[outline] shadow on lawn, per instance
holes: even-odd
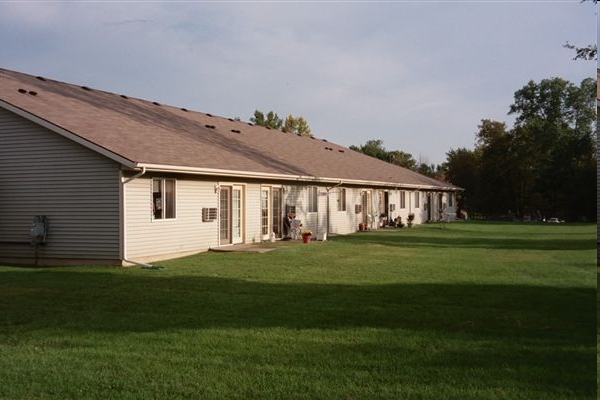
[[[344,241],[350,243],[375,244],[393,246],[432,247],[453,248],[478,248],[516,250],[575,250],[575,251],[596,249],[595,241],[586,237],[582,239],[566,238],[559,236],[555,239],[551,238],[533,240],[528,236],[514,237],[498,237],[490,236],[486,237],[468,236],[443,235],[443,228],[438,232],[422,232],[414,233],[407,229],[405,230],[374,232],[359,232],[353,235],[335,238],[335,240]]]
[[[241,328],[342,329],[363,327],[433,332],[442,335],[454,332],[506,340],[530,338],[555,341],[562,344],[589,346],[595,343],[596,293],[595,289],[522,286],[451,284],[427,284],[355,285],[268,283],[211,277],[150,275],[144,276],[126,272],[97,272],[89,273],[49,270],[16,270],[2,272],[0,286],[0,333],[55,328],[67,331],[138,332],[178,329]]]

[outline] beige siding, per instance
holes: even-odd
[[[246,187],[246,201],[245,205],[246,209],[245,212],[246,242],[251,243],[257,243],[262,240],[261,229],[261,212],[260,193],[261,185],[257,184],[248,184]]]
[[[165,178],[166,176],[149,174],[148,174],[124,184],[125,210],[125,259],[132,261],[147,261],[163,259],[191,253],[205,251],[212,247],[218,246],[219,231],[218,220],[207,222],[202,221],[202,208],[218,207],[218,193],[214,193],[216,181],[202,181],[189,178],[176,178],[176,219],[152,220],[151,208],[152,178]]]
[[[338,204],[337,200],[339,195],[340,188],[335,188],[331,191],[334,193],[330,196],[330,233],[337,234],[347,234],[355,232],[358,228],[358,214],[355,213],[355,205],[360,203],[360,190],[351,188],[346,188],[346,211],[338,211]]]
[[[47,215],[49,222],[49,230],[46,244],[38,249],[39,264],[53,264],[75,260],[119,260],[119,165],[102,156],[4,109],[0,109],[0,259],[28,263],[34,262],[34,249],[29,244],[29,231],[33,217],[37,215]]]

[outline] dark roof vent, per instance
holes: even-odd
[[[124,99],[129,99],[128,96],[124,95],[120,95],[120,97],[122,97]]]
[[[213,117],[213,115],[209,113],[207,113],[205,114],[209,117]]]
[[[264,127],[269,130],[273,129],[269,126]]]
[[[254,124],[250,122],[246,123],[251,126],[255,125]]]
[[[233,122],[235,120],[232,118],[228,118],[228,120]]]
[[[38,76],[35,78],[41,81],[44,81],[45,83],[46,79],[45,78],[41,76]]]
[[[181,108],[182,111],[187,112],[189,111],[185,108]]]
[[[81,86],[82,89],[88,91],[90,91],[93,90],[88,87],[86,86]]]
[[[338,150],[340,153],[344,153],[345,151],[342,149],[338,149]]]
[[[327,142],[329,141],[325,139],[321,139],[322,141]]]
[[[154,102],[151,103],[157,106],[160,106],[161,104],[157,102],[154,101]]]
[[[217,128],[213,125],[206,124],[205,127],[210,129],[214,129]]]
[[[29,91],[28,93],[33,96],[36,96],[37,94],[37,92],[33,91]]]
[[[17,92],[24,94],[28,93],[27,92],[27,90],[21,88],[17,90],[19,91]]]
[[[231,132],[235,133],[239,133],[237,134],[241,133],[241,131],[236,129],[231,129]]]

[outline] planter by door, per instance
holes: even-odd
[[[359,223],[359,231],[365,231],[366,229],[366,225],[363,223]]]
[[[312,238],[312,235],[310,234],[303,234],[302,237],[303,243],[310,243]]]

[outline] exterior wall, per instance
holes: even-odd
[[[245,217],[244,222],[246,231],[245,242],[248,243],[258,243],[262,241],[261,224],[261,184],[249,184],[246,186]]]
[[[51,131],[6,110],[0,108],[0,260],[6,262],[44,265],[89,262],[118,264],[120,257],[119,234],[120,230],[119,211],[119,182],[120,168],[119,164]],[[29,231],[35,215],[46,215],[48,219],[48,231],[45,245],[38,246],[37,253],[30,243]]]
[[[355,211],[355,205],[360,203],[360,190],[352,188],[344,188],[346,191],[346,210],[338,211],[338,197],[341,188],[334,188],[329,198],[330,204],[330,232],[336,234],[348,234],[354,232],[358,229],[359,219],[358,215]]]
[[[218,208],[218,190],[215,194],[215,186],[219,182],[194,179],[190,177],[176,177],[176,217],[172,219],[153,220],[151,208],[152,200],[152,178],[173,178],[172,176],[158,175],[149,173],[143,176],[124,184],[125,232],[125,259],[129,261],[146,262],[175,257],[200,252],[219,245],[219,227],[218,220],[207,222],[202,222],[202,208]]]

